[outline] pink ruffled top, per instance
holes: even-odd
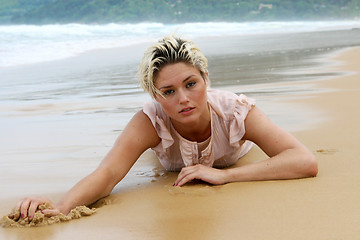
[[[198,164],[202,164],[207,166],[220,168],[227,167],[235,163],[252,148],[253,142],[242,140],[245,133],[245,128],[244,121],[249,111],[255,104],[255,100],[242,94],[240,96],[230,92],[212,89],[208,89],[207,95],[211,116],[211,135],[209,139],[202,143],[190,141],[182,137],[174,128],[169,117],[165,114],[160,105],[155,101],[145,103],[143,107],[143,111],[150,119],[161,141],[156,147],[152,148],[166,170],[171,171],[178,171],[185,166],[189,166]]]

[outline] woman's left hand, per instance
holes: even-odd
[[[192,180],[197,179],[207,182],[214,185],[218,185],[225,184],[226,182],[226,171],[224,170],[216,169],[211,167],[205,166],[201,164],[199,164],[192,166],[184,167],[179,174],[177,179],[175,182],[174,186],[181,186]]]

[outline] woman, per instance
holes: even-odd
[[[122,180],[139,157],[145,150],[152,148],[162,164],[168,171],[180,171],[174,185],[181,186],[194,179],[200,179],[214,185],[240,181],[290,179],[317,176],[317,162],[312,153],[303,145],[291,135],[274,124],[255,106],[255,101],[243,95],[238,96],[229,92],[207,89],[209,83],[207,65],[207,60],[202,53],[192,42],[171,36],[163,39],[146,51],[138,72],[139,78],[143,88],[152,96],[153,101],[145,104],[143,110],[136,113],[118,138],[110,151],[95,171],[75,185],[62,199],[57,205],[53,204],[53,209],[44,210],[44,214],[53,215],[61,213],[68,214],[70,210],[79,205],[88,205],[103,197],[109,195],[116,184]],[[234,168],[227,168],[249,151],[254,142],[270,157],[266,160]],[[31,197],[24,199],[18,203],[22,219],[27,217],[31,220],[38,206],[50,200],[44,198]]]

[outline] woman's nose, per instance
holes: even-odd
[[[178,92],[179,102],[181,104],[189,102],[189,100],[188,96],[183,90],[179,90]]]

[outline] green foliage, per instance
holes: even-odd
[[[44,23],[68,23],[72,22],[85,23],[132,22],[152,21],[170,23],[205,21],[246,21],[253,20],[257,21],[276,20],[324,20],[360,17],[360,0],[196,0],[198,1],[190,0],[0,0],[0,23],[4,24],[9,23],[46,24]],[[271,4],[272,8],[264,7],[260,9],[260,4]]]
[[[17,16],[19,16],[35,10],[36,9],[45,5],[51,4],[55,2],[57,0],[30,0],[32,1],[26,0],[0,0],[0,23],[7,22],[12,22],[13,19]]]

